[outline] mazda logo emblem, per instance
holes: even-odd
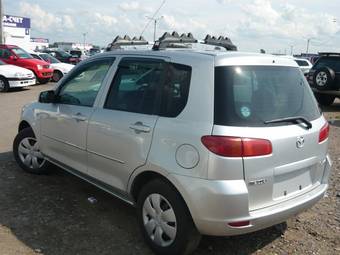
[[[301,137],[297,137],[297,139],[296,144],[297,148],[302,148],[304,145],[304,141],[305,143],[304,138],[305,137],[299,136]]]

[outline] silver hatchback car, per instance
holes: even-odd
[[[201,235],[225,236],[242,234],[258,230],[280,223],[315,204],[324,194],[327,188],[331,162],[327,153],[329,126],[319,109],[311,90],[297,64],[292,60],[270,55],[234,52],[187,50],[114,51],[96,55],[82,62],[60,81],[55,89],[40,93],[39,101],[25,106],[22,111],[19,132],[14,141],[13,150],[18,164],[27,172],[39,174],[45,173],[50,162],[84,179],[132,205],[136,206],[139,225],[147,243],[156,254],[188,254],[197,247]]]

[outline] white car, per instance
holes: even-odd
[[[57,82],[65,75],[74,67],[74,65],[60,62],[60,61],[51,55],[47,53],[31,52],[30,51],[30,55],[35,58],[38,59],[45,61],[49,63],[50,63],[51,68],[55,69],[54,70],[52,78],[52,81]]]
[[[27,69],[13,65],[7,64],[1,61],[0,62],[0,92],[6,92],[11,88],[19,88],[36,84],[36,80],[34,75],[33,72]]]
[[[294,58],[294,60],[299,66],[299,67],[304,74],[309,73],[309,72],[311,69],[313,65],[312,64],[309,60],[301,58]]]

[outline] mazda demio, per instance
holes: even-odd
[[[328,145],[329,125],[320,111],[309,85],[294,60],[282,58],[271,55],[212,50],[180,49],[153,50],[115,50],[94,56],[83,61],[61,80],[55,89],[41,93],[38,101],[25,106],[22,111],[18,132],[13,145],[14,156],[17,162],[25,171],[36,174],[44,174],[50,164],[56,165],[93,184],[136,207],[139,226],[148,245],[156,254],[188,254],[196,248],[202,235],[223,236],[237,235],[255,231],[280,223],[314,205],[326,193],[331,165],[330,159],[327,153]]]

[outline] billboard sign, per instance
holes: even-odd
[[[30,27],[30,18],[23,17],[10,15],[4,15],[3,18],[3,26],[7,27],[11,27],[22,28],[29,29]]]
[[[43,38],[32,38],[31,36],[30,41],[30,42],[41,43],[49,43],[49,39]]]

